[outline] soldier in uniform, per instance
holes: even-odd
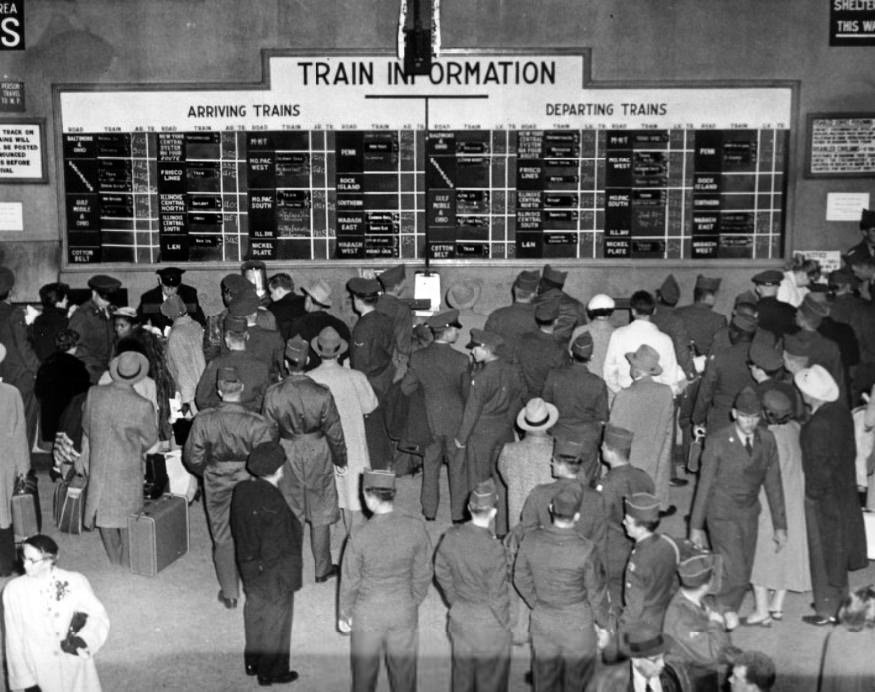
[[[578,509],[580,516],[575,522],[575,530],[594,544],[597,558],[604,561],[606,545],[607,528],[604,497],[590,486],[594,478],[582,474],[582,461],[583,445],[575,441],[556,439],[551,464],[555,481],[536,486],[531,492],[526,500],[522,510],[521,519],[514,532],[516,538],[521,540],[523,536],[538,528],[548,527],[550,523],[550,505],[555,495],[567,486],[580,487],[581,504]]]
[[[870,259],[875,258],[875,210],[866,209],[862,209],[859,227],[862,237],[861,242],[849,249],[845,256],[846,263],[850,265],[852,260],[861,259],[859,258]]]
[[[278,381],[284,375],[283,362],[284,342],[278,330],[268,330],[258,325],[259,299],[254,289],[244,289],[241,293],[234,297],[228,305],[228,315],[245,319],[247,326],[247,338],[246,351],[254,358],[267,365],[269,369],[269,378],[271,383]]]
[[[677,315],[675,307],[680,298],[680,289],[674,276],[670,274],[664,281],[661,287],[656,290],[656,307],[652,317],[652,321],[660,331],[668,335],[671,339],[674,346],[675,355],[678,365],[689,380],[695,379],[696,373],[689,346],[690,338],[685,322]]]
[[[8,384],[16,387],[21,395],[26,419],[27,440],[32,443],[35,437],[39,414],[39,404],[34,390],[36,377],[41,363],[28,339],[23,310],[12,306],[8,298],[15,282],[14,272],[5,267],[0,267],[0,341],[6,348],[6,358],[0,364],[0,378]]]
[[[515,564],[514,585],[531,610],[531,626],[534,692],[577,692],[584,689],[592,677],[596,667],[597,651],[595,625],[606,627],[609,615],[609,602],[603,565],[593,542],[582,536],[575,526],[580,517],[583,495],[581,485],[568,484],[552,497],[550,505],[551,523],[527,534],[520,545]]]
[[[207,363],[223,352],[224,339],[223,328],[225,318],[228,314],[227,307],[231,300],[242,292],[253,288],[254,284],[240,274],[228,274],[221,281],[220,285],[222,301],[226,309],[215,315],[210,316],[206,322],[204,333],[204,353]],[[256,322],[263,329],[277,330],[276,320],[273,314],[261,306],[257,311]]]
[[[753,277],[756,293],[759,299],[756,305],[757,315],[757,323],[760,328],[772,332],[777,339],[797,330],[795,319],[796,309],[790,304],[779,301],[777,297],[778,289],[783,278],[782,272],[777,270],[766,270]]]
[[[234,367],[245,386],[240,403],[249,410],[261,411],[264,394],[269,384],[269,376],[268,365],[255,358],[247,352],[248,329],[245,318],[227,315],[224,320],[224,342],[229,352],[216,357],[207,364],[198,383],[195,394],[196,406],[200,409],[218,406],[221,401],[216,389],[217,374],[222,367]]]
[[[580,301],[563,291],[568,272],[557,271],[548,264],[543,267],[538,289],[538,295],[533,301],[534,305],[559,300],[559,317],[554,332],[554,338],[565,346],[569,343],[572,334],[575,328],[586,323],[587,319],[585,308]]]
[[[422,513],[427,520],[435,520],[439,505],[439,479],[442,460],[447,461],[452,521],[464,520],[464,503],[467,496],[468,482],[464,466],[464,455],[453,445],[453,438],[460,425],[464,403],[462,395],[462,382],[469,360],[451,346],[457,339],[460,326],[457,309],[431,316],[427,323],[434,337],[432,343],[411,355],[409,367],[401,383],[401,391],[410,396],[420,385],[423,390],[428,424],[432,439],[424,454],[421,493]]]
[[[772,338],[768,332],[760,331],[756,335],[751,343],[748,358],[748,367],[752,377],[756,383],[754,390],[762,402],[765,393],[772,390],[781,391],[791,403],[794,419],[801,421],[805,415],[805,407],[799,392],[794,386],[790,377],[784,369],[784,362],[781,352],[769,343]]]
[[[87,366],[92,384],[96,384],[107,368],[113,351],[114,332],[110,309],[113,294],[121,287],[121,282],[111,276],[97,275],[89,278],[88,285],[92,292],[90,299],[81,304],[71,317],[69,327],[80,335],[76,355]]]
[[[278,442],[264,442],[253,448],[246,466],[254,477],[236,484],[231,503],[231,530],[236,547],[237,563],[246,594],[244,609],[245,642],[244,659],[246,675],[256,676],[260,686],[290,683],[298,679],[298,672],[289,669],[289,664],[294,592],[302,585],[302,528],[277,487],[285,468],[285,454]]]
[[[351,535],[344,552],[340,587],[338,629],[343,633],[351,633],[352,692],[373,692],[377,686],[381,657],[385,656],[391,692],[415,692],[417,684],[418,609],[425,597],[433,575],[431,543],[423,521],[394,510],[395,476],[390,470],[365,470],[362,477],[363,497],[372,516],[359,531]]]
[[[513,422],[523,403],[523,385],[516,368],[498,355],[504,343],[498,335],[476,329],[471,329],[471,341],[467,344],[477,368],[470,382],[460,425],[454,439],[457,449],[465,450],[465,462],[469,489],[473,489],[477,483],[490,477],[498,478],[496,463],[502,444],[513,440]],[[507,531],[507,513],[503,484],[497,479],[499,494],[499,508],[496,520],[496,531],[502,537]]]
[[[203,478],[206,509],[213,543],[213,559],[220,588],[218,599],[229,609],[236,608],[238,599],[238,577],[235,564],[235,547],[230,526],[230,510],[232,493],[237,483],[247,479],[246,460],[257,445],[276,439],[275,430],[262,416],[243,407],[240,402],[244,389],[244,384],[235,367],[224,367],[218,372],[217,389],[222,402],[219,406],[201,411],[194,419],[183,451],[183,459],[189,471]]]
[[[706,522],[713,550],[723,556],[725,572],[722,587],[716,598],[730,631],[739,624],[737,612],[749,584],[757,537],[760,488],[765,489],[773,524],[776,550],[780,550],[787,541],[787,528],[777,447],[773,433],[759,426],[762,405],[752,388],[746,387],[737,397],[732,413],[735,422],[719,430],[709,433],[703,454],[699,481],[690,518],[690,539],[698,547],[704,547]]]
[[[516,353],[518,340],[521,335],[535,328],[535,306],[532,302],[535,296],[539,280],[539,272],[523,270],[516,278],[512,286],[513,304],[496,309],[489,315],[484,326],[484,330],[499,335],[504,341],[507,347],[508,357]]]
[[[396,371],[394,376],[396,381],[401,379],[405,373],[412,350],[412,340],[413,314],[408,304],[399,298],[404,289],[404,283],[406,276],[406,269],[404,263],[383,271],[377,278],[383,290],[376,303],[376,310],[388,316],[392,320],[394,341],[393,359]]]
[[[596,488],[604,498],[607,526],[605,561],[609,592],[613,603],[619,606],[622,601],[625,568],[634,543],[624,530],[625,507],[624,500],[638,493],[654,493],[654,482],[645,471],[630,464],[629,460],[633,439],[632,432],[609,423],[605,426],[603,440],[601,445],[602,457],[609,469]]]
[[[700,274],[696,279],[693,296],[693,303],[676,309],[675,314],[683,320],[688,336],[697,356],[707,355],[710,351],[714,335],[728,324],[725,316],[714,311],[716,295],[721,283],[721,279],[706,277]]]
[[[511,634],[510,627],[510,590],[505,549],[492,533],[490,525],[496,514],[498,497],[493,479],[486,479],[475,488],[467,505],[472,519],[464,524],[450,528],[443,537],[436,551],[434,567],[436,579],[450,607],[448,631],[452,642],[452,692],[501,692],[507,690],[510,665]]]
[[[679,560],[678,546],[670,539],[656,531],[659,525],[659,500],[650,493],[638,492],[624,499],[625,513],[623,523],[627,533],[634,543],[625,571],[624,606],[618,625],[622,652],[624,648],[623,642],[625,635],[645,626],[661,632],[667,606],[677,587],[675,574]]]
[[[172,322],[161,313],[160,308],[170,295],[177,295],[185,305],[186,313],[202,325],[206,325],[206,319],[199,304],[197,290],[193,287],[183,284],[181,277],[185,270],[174,267],[166,267],[156,271],[158,277],[158,286],[142,294],[137,311],[138,320],[140,324],[149,324],[164,333],[165,328],[171,326]]]
[[[292,510],[303,524],[304,520],[310,523],[311,546],[315,563],[316,583],[322,583],[339,573],[338,566],[332,563],[330,548],[330,525],[336,522],[340,516],[334,473],[346,474],[347,458],[345,440],[339,415],[330,389],[313,381],[304,372],[310,346],[299,337],[294,337],[287,342],[285,353],[286,364],[289,374],[285,380],[270,387],[265,394],[263,412],[266,419],[277,427],[281,443],[286,452],[287,462],[283,478],[279,487]]]
[[[559,301],[538,303],[535,310],[535,320],[537,327],[522,334],[518,339],[516,357],[526,389],[525,396],[526,401],[541,396],[549,371],[566,363],[566,347],[556,341],[553,335],[559,315]]]

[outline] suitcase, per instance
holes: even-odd
[[[142,512],[128,516],[128,527],[130,546],[130,568],[133,573],[148,576],[154,576],[176,560],[187,553],[189,546],[189,525],[188,504],[185,497],[166,494],[156,500],[146,502]]]
[[[53,514],[56,525],[61,532],[77,535],[81,533],[83,528],[83,517],[85,501],[85,492],[87,481],[84,476],[76,474],[70,480],[59,482],[55,488],[53,502]]]
[[[19,543],[32,536],[40,533],[40,515],[38,509],[38,496],[28,493],[12,495],[12,520],[15,542]]]
[[[189,504],[193,501],[198,488],[197,478],[186,470],[183,464],[181,456],[183,451],[177,449],[164,454],[166,469],[169,481],[169,493],[177,495],[185,496]]]

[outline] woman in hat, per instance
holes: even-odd
[[[13,690],[42,690],[46,692],[99,692],[101,687],[93,657],[105,643],[110,627],[107,612],[95,595],[86,577],[79,573],[57,567],[58,547],[53,538],[39,534],[24,540],[21,553],[25,574],[10,581],[3,592],[7,671],[9,687]]]
[[[761,510],[751,578],[755,600],[755,611],[747,617],[744,624],[770,626],[772,621],[783,619],[783,604],[787,591],[804,592],[811,590],[804,504],[804,478],[802,470],[802,454],[799,440],[800,424],[793,419],[793,404],[783,391],[773,389],[765,392],[763,399],[764,421],[776,439],[787,522],[789,529],[787,544],[781,552],[776,552],[770,529],[769,513]],[[764,510],[769,506],[765,491],[761,488],[759,501]]]
[[[134,391],[134,385],[147,376],[149,363],[145,355],[128,350],[111,360],[109,371],[112,382],[108,385],[93,387],[88,391],[83,416],[83,450],[76,469],[90,477],[84,519],[85,526],[98,526],[108,556],[113,564],[124,565],[127,561],[126,529],[128,516],[141,508],[143,501],[143,455],[158,441],[158,429],[152,404]]]

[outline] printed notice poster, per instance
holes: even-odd
[[[18,232],[23,231],[23,204],[20,202],[6,202],[0,204],[0,232]]]
[[[25,112],[25,86],[24,82],[18,81],[0,81],[0,113],[21,112]]]
[[[861,210],[869,208],[870,200],[870,193],[827,193],[826,218],[827,221],[844,221],[859,222],[861,215]]]
[[[830,0],[830,46],[870,46],[875,45],[875,3],[871,0]]]
[[[0,123],[0,182],[40,182],[45,180],[44,157],[41,124],[34,122],[18,122],[6,121]]]
[[[841,251],[810,250],[806,251],[805,250],[794,252],[794,256],[801,256],[806,259],[815,260],[819,263],[822,276],[826,276],[831,272],[837,270],[841,267]]]

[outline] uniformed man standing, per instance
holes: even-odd
[[[172,322],[160,312],[161,305],[172,295],[177,295],[184,303],[186,313],[202,326],[206,324],[206,319],[199,303],[197,290],[193,287],[182,283],[181,277],[185,270],[174,267],[165,267],[156,271],[158,277],[158,286],[142,294],[137,311],[138,320],[142,324],[148,323],[164,332],[165,328],[171,326]]]
[[[80,305],[70,318],[69,328],[77,332],[80,336],[75,355],[85,364],[90,376],[92,384],[96,384],[108,367],[113,350],[113,323],[110,313],[112,296],[121,288],[121,282],[111,276],[97,275],[89,278],[88,285],[92,292],[91,298]]]
[[[505,549],[492,533],[490,525],[496,514],[498,498],[493,480],[489,479],[479,484],[472,492],[468,507],[471,517],[470,522],[448,529],[435,554],[435,576],[450,607],[448,628],[453,647],[452,692],[501,692],[507,690],[510,665],[511,634],[510,627],[510,590]]]
[[[493,477],[499,490],[499,505],[495,531],[502,537],[507,531],[507,511],[502,483],[498,478],[496,463],[502,445],[513,440],[513,423],[523,404],[523,385],[516,368],[498,355],[504,341],[497,335],[477,329],[472,329],[469,345],[477,370],[471,378],[460,425],[455,437],[456,448],[465,450],[465,461],[469,488],[473,489],[480,481]]]
[[[518,340],[521,335],[535,328],[535,306],[532,302],[535,296],[540,277],[538,272],[523,270],[516,278],[512,287],[513,301],[511,305],[499,308],[490,313],[484,326],[484,330],[499,335],[506,343],[509,358],[516,353]]]
[[[222,403],[217,407],[201,411],[194,419],[183,451],[183,459],[189,471],[203,478],[205,502],[213,546],[213,560],[220,586],[219,599],[228,609],[236,608],[239,594],[235,557],[235,548],[230,525],[230,509],[232,493],[236,484],[250,477],[245,462],[256,445],[276,439],[276,430],[259,414],[245,409],[240,402],[244,389],[244,384],[235,367],[224,367],[218,372],[217,387]]]
[[[553,369],[564,365],[566,361],[566,346],[558,342],[553,335],[559,316],[559,299],[550,302],[538,303],[535,312],[536,328],[523,333],[518,339],[516,357],[526,389],[525,400],[541,397],[548,374]]]
[[[541,303],[559,300],[559,317],[554,332],[555,339],[563,344],[567,345],[575,328],[586,323],[587,319],[586,310],[579,300],[574,298],[564,291],[564,287],[568,272],[558,271],[548,264],[543,267],[538,288],[538,295],[533,302],[536,306]]]
[[[607,626],[609,607],[604,570],[592,542],[580,535],[575,527],[583,498],[580,485],[567,484],[552,499],[550,507],[552,523],[527,534],[520,547],[515,563],[514,582],[519,593],[531,609],[531,630],[533,657],[534,692],[578,692],[586,687],[595,670],[597,656],[596,625]]]
[[[287,342],[285,353],[286,364],[289,374],[285,380],[270,387],[265,394],[263,412],[266,419],[277,427],[281,443],[286,452],[287,465],[279,487],[292,510],[303,524],[304,520],[310,523],[311,548],[314,555],[316,582],[321,583],[338,574],[338,566],[332,563],[330,548],[330,527],[340,516],[334,473],[346,473],[347,461],[346,446],[339,414],[330,390],[326,387],[313,381],[304,372],[310,346],[299,337],[294,337]]]
[[[338,629],[343,633],[351,633],[352,692],[373,692],[377,685],[381,658],[385,656],[391,692],[414,692],[417,687],[418,609],[425,597],[433,575],[431,543],[422,520],[394,511],[395,476],[390,470],[365,470],[362,479],[363,497],[372,516],[362,528],[351,536],[344,552],[340,587]]]
[[[787,541],[787,527],[777,445],[771,432],[759,426],[762,406],[753,389],[745,388],[737,397],[733,411],[734,423],[708,435],[703,455],[699,481],[690,517],[690,540],[699,547],[704,547],[706,522],[712,549],[723,556],[725,572],[721,592],[717,594],[717,600],[730,631],[739,624],[737,613],[749,584],[758,530],[758,517],[761,510],[759,499],[760,489],[765,488],[772,520],[776,550],[780,550]]]
[[[795,319],[796,310],[792,305],[778,300],[777,295],[779,286],[783,278],[782,272],[777,270],[764,270],[753,277],[756,293],[759,299],[756,304],[757,316],[757,321],[759,328],[772,332],[777,339],[797,330]]]
[[[462,395],[462,381],[468,365],[468,359],[451,347],[458,337],[460,326],[457,309],[431,316],[427,323],[434,336],[434,341],[411,355],[408,369],[401,383],[402,393],[410,396],[420,385],[423,390],[428,424],[432,439],[424,454],[421,493],[422,513],[427,520],[435,520],[439,505],[439,480],[442,461],[447,461],[452,521],[464,520],[464,509],[468,491],[468,481],[465,471],[463,454],[453,445],[453,438],[460,424],[464,402]]]
[[[404,289],[404,283],[406,276],[406,269],[404,263],[383,271],[377,278],[382,288],[382,292],[376,303],[376,310],[386,315],[392,320],[394,341],[393,361],[395,368],[395,381],[399,380],[405,373],[412,350],[412,341],[413,317],[410,306],[399,297]]]

